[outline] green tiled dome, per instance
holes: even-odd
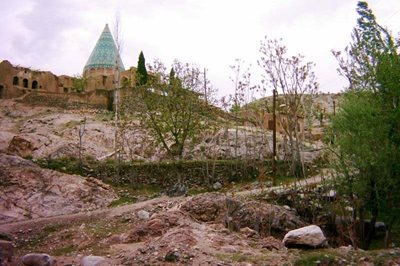
[[[84,71],[95,68],[115,68],[116,62],[118,57],[118,62],[119,70],[124,70],[124,66],[120,57],[118,53],[117,47],[115,43],[107,23],[104,29],[84,68]]]

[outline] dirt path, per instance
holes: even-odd
[[[110,208],[99,209],[97,210],[72,214],[60,215],[58,216],[46,217],[28,220],[0,224],[0,231],[7,234],[11,234],[16,232],[16,231],[41,227],[51,224],[64,224],[70,222],[98,219],[97,218],[113,217],[129,212],[134,212],[148,205],[154,205],[166,202],[170,202],[175,203],[182,200],[182,197],[178,197],[172,198],[165,196],[156,198],[149,200],[131,204]]]
[[[250,196],[256,194],[263,193],[267,193],[273,191],[277,193],[279,193],[292,188],[295,186],[299,187],[303,187],[308,185],[315,184],[319,183],[324,180],[330,179],[330,177],[329,173],[330,169],[322,169],[321,172],[314,176],[298,181],[288,184],[277,186],[263,188],[259,188],[255,189],[242,191],[235,193],[235,195],[242,196]]]

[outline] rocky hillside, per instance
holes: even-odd
[[[0,100],[1,109],[0,114],[0,152],[16,155],[27,158],[57,158],[65,156],[78,157],[80,148],[80,134],[81,136],[81,149],[83,157],[88,156],[101,160],[111,157],[114,151],[114,140],[115,132],[112,114],[106,111],[90,109],[69,110],[52,107],[31,106],[11,100]],[[217,158],[231,158],[236,156],[243,158],[259,158],[272,152],[272,132],[264,132],[254,127],[246,126],[240,126],[237,133],[232,123],[226,123],[214,132],[210,132],[203,136],[199,144],[189,151],[185,150],[185,157],[192,159]],[[156,143],[148,133],[146,129],[140,126],[140,121],[133,120],[124,125],[122,132],[124,159],[131,161],[139,160],[150,161],[156,161],[165,157],[165,153],[161,146]],[[306,162],[312,160],[319,156],[319,152],[313,152],[323,145],[319,142],[306,143],[306,148],[304,153]],[[283,145],[283,138],[278,133],[278,147]],[[282,156],[283,158],[283,149],[278,149]],[[235,137],[239,138],[235,149],[236,142]]]
[[[96,179],[90,178],[85,178],[75,175],[69,175],[46,169],[42,169],[32,162],[21,158],[17,156],[13,156],[0,153],[0,224],[2,223],[60,215],[92,210],[107,206],[116,196],[111,187]]]

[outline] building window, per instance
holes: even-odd
[[[38,87],[38,82],[37,81],[33,81],[32,84],[32,89],[37,89]]]
[[[23,79],[23,86],[24,88],[28,88],[28,79]]]
[[[19,84],[19,78],[15,76],[13,79],[13,85],[14,85],[18,86]]]
[[[104,87],[106,85],[107,77],[108,76],[103,76],[102,82]]]
[[[68,88],[64,87],[63,89],[64,93],[68,93]]]

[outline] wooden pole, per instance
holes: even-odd
[[[272,168],[272,174],[273,180],[272,181],[274,187],[276,184],[276,154],[277,156],[276,147],[276,95],[277,93],[275,89],[273,91],[273,114],[273,149]]]

